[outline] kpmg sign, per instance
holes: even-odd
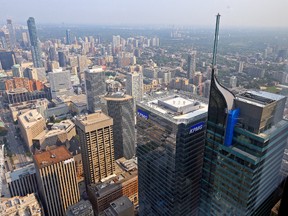
[[[189,134],[192,134],[201,130],[204,128],[205,122],[200,122],[190,127],[190,129]]]
[[[141,116],[139,117],[146,119],[147,121],[149,117],[148,113],[145,112],[139,109],[137,111],[138,116]]]

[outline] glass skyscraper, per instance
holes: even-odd
[[[30,42],[31,46],[32,56],[34,67],[38,68],[43,66],[41,59],[41,51],[39,45],[35,20],[33,17],[30,17],[27,21],[28,30],[29,32]]]
[[[172,94],[137,103],[137,144],[138,170],[140,215],[146,216],[165,215],[171,216],[196,215],[198,205],[204,143],[204,138],[205,124],[207,112],[207,105],[199,101]]]
[[[211,83],[205,146],[202,176],[199,215],[215,216],[222,215],[232,216],[253,215],[265,216],[269,214],[277,198],[276,190],[279,184],[281,163],[288,136],[288,121],[283,119],[283,115],[286,99],[286,97],[270,93],[259,91],[247,91],[235,96],[219,83],[214,73],[216,59],[216,55],[219,21],[220,16],[218,14],[216,29]]]

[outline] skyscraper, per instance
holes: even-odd
[[[16,46],[16,39],[15,30],[13,26],[12,21],[11,19],[7,19],[7,26],[9,33],[10,44],[12,51]]]
[[[202,162],[204,146],[204,138],[205,124],[207,112],[207,105],[196,100],[187,98],[183,96],[171,94],[159,99],[153,98],[147,102],[143,101],[137,104],[137,151],[138,163],[139,199],[140,215],[171,215],[175,216],[190,215],[197,215],[197,211],[199,198]]]
[[[141,101],[143,97],[143,76],[142,72],[134,72],[127,74],[126,79],[126,88],[127,94],[132,96],[133,97],[135,101]]]
[[[27,22],[28,29],[29,33],[30,42],[31,46],[32,56],[34,67],[38,68],[43,66],[41,59],[41,50],[40,50],[36,27],[35,20],[33,17],[30,17]]]
[[[93,67],[95,68],[85,70],[85,80],[86,88],[87,104],[87,108],[89,112],[93,113],[98,110],[101,110],[101,101],[100,96],[104,95],[106,91],[105,74],[105,73],[102,68],[103,67]]]
[[[115,169],[114,158],[113,130],[113,119],[107,116],[101,112],[97,112],[92,114],[80,117],[77,118],[75,123],[77,127],[77,133],[80,138],[81,151],[83,164],[84,174],[84,178],[86,187],[90,184],[99,182],[100,180],[112,175]]]
[[[120,159],[118,158],[124,157],[127,159],[131,159],[135,154],[135,126],[134,105],[132,96],[121,93],[113,93],[115,94],[106,95],[104,98],[107,107],[108,115],[113,118],[113,132],[115,159]]]
[[[216,54],[218,38],[220,15],[217,16],[213,59],[209,106],[208,111],[208,117],[203,166],[201,186],[201,193],[199,215],[215,216],[220,215],[269,215],[274,203],[275,196],[274,192],[278,186],[280,170],[283,154],[288,135],[288,121],[283,119],[283,115],[286,99],[284,96],[258,91],[248,91],[235,96],[218,82],[215,76]]]
[[[187,78],[188,78],[190,83],[192,83],[193,79],[195,75],[196,69],[196,51],[192,51],[188,56],[188,58],[187,65],[188,63]]]
[[[71,44],[71,36],[70,29],[67,29],[66,32],[66,44],[69,45]]]
[[[36,168],[36,175],[39,188],[39,192],[40,198],[43,204],[45,213],[51,216],[64,216],[68,206],[72,205],[78,202],[80,197],[79,189],[76,178],[76,170],[74,158],[65,146],[61,146],[54,149],[45,151],[34,155],[34,161]]]

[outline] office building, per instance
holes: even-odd
[[[163,93],[157,98],[153,98],[137,103],[137,148],[139,188],[139,201],[140,215],[197,215],[197,211],[199,198],[203,151],[204,151],[204,135],[206,124],[205,124],[208,106],[200,101],[194,99],[190,99],[182,95],[168,94]]]
[[[33,64],[35,68],[41,67],[43,66],[41,58],[41,50],[39,44],[37,33],[36,25],[35,23],[35,19],[32,17],[30,17],[27,22],[28,29],[30,41],[32,54]]]
[[[66,32],[66,44],[69,45],[71,44],[71,34],[70,29],[67,29]]]
[[[23,71],[20,65],[18,64],[12,66],[12,71],[13,77],[23,77]]]
[[[2,198],[3,200],[0,205],[1,213],[2,216],[21,215],[43,216],[44,214],[42,207],[42,206],[35,196],[36,195],[32,193],[22,197],[16,196],[8,199]]]
[[[141,101],[143,98],[143,74],[140,72],[134,72],[127,74],[126,79],[126,92],[127,94],[132,96],[133,97],[135,101]]]
[[[93,113],[98,110],[101,110],[101,101],[100,96],[105,94],[106,90],[105,76],[105,72],[103,71],[102,67],[93,67],[95,68],[85,70],[85,84],[86,88],[87,104],[87,108],[89,112]]]
[[[58,57],[59,65],[60,67],[64,67],[64,69],[67,65],[67,60],[66,51],[65,53],[62,49],[62,51],[58,51]]]
[[[110,203],[110,207],[104,210],[104,212],[105,216],[133,216],[135,215],[134,210],[134,206],[132,202],[125,196],[123,196]]]
[[[84,178],[86,187],[92,183],[96,183],[109,176],[112,175],[115,169],[113,135],[113,119],[107,116],[101,112],[96,112],[96,113],[88,115],[78,117],[75,122],[76,126],[77,134],[79,135],[83,165],[84,173]]]
[[[280,175],[280,170],[284,149],[286,145],[288,124],[287,120],[282,120],[286,97],[265,92],[257,91],[248,91],[235,96],[220,85],[215,77],[211,81],[210,101],[209,106],[207,132],[206,138],[201,196],[200,215],[222,215],[226,214],[243,215],[266,215],[273,205],[273,192],[278,186]]]
[[[101,183],[92,184],[88,185],[87,193],[90,201],[96,214],[102,214],[105,209],[109,208],[110,203],[114,201],[122,196],[127,196],[132,203],[136,206],[138,205],[138,178],[137,163],[135,158],[128,160],[122,158],[116,161],[116,168],[113,176],[103,179]]]
[[[54,99],[62,95],[68,95],[68,96],[73,94],[73,87],[72,87],[70,71],[68,70],[63,71],[61,67],[60,69],[56,69],[52,72],[49,72],[48,75],[50,84],[51,94],[53,99]]]
[[[26,196],[27,194],[36,193],[38,192],[38,188],[36,178],[36,172],[34,163],[31,163],[27,165],[13,170],[5,173],[6,183],[7,181],[9,191],[11,195],[11,197],[18,196]]]
[[[5,91],[4,98],[7,103],[12,104],[19,103],[27,101],[34,100],[42,98],[51,98],[50,95],[50,93],[44,90],[45,91],[36,91],[30,92],[25,88],[16,88],[18,89],[9,90]]]
[[[85,71],[84,70],[88,69],[87,58],[87,57],[82,55],[78,55],[77,58],[78,71],[81,73]]]
[[[187,65],[188,63],[187,78],[188,78],[190,83],[193,83],[193,79],[195,75],[196,69],[196,51],[192,51],[188,56]]]
[[[68,207],[78,202],[80,197],[78,183],[77,185],[75,166],[75,162],[73,157],[65,146],[61,146],[54,149],[38,153],[34,155],[34,161],[36,169],[36,175],[39,188],[39,195],[41,200],[44,207],[45,214],[52,216],[64,216],[66,211]]]
[[[244,62],[243,61],[239,61],[238,69],[238,73],[242,73],[244,68]]]
[[[135,154],[135,118],[133,108],[134,110],[134,105],[132,96],[121,93],[115,93],[107,95],[103,98],[106,102],[107,112],[109,116],[113,118],[113,133],[114,147],[115,159],[120,159],[118,158],[124,157],[127,159],[131,159]]]
[[[77,203],[73,205],[69,206],[66,212],[66,216],[94,216],[94,213],[93,208],[91,204],[88,200],[82,200]]]
[[[15,49],[16,45],[16,39],[15,30],[13,26],[12,21],[11,19],[7,19],[7,26],[9,33],[10,45],[12,50]]]
[[[11,70],[11,67],[16,64],[16,57],[14,52],[10,51],[0,51],[0,62],[2,66],[2,69],[5,70]]]
[[[1,30],[0,31],[0,48],[5,50],[9,50],[10,48],[10,46],[9,33],[5,31]]]
[[[57,55],[57,51],[55,46],[51,46],[50,48],[49,46],[48,54],[49,60],[52,61],[57,61],[58,60]]]
[[[45,130],[46,126],[46,122],[44,117],[35,109],[33,109],[29,111],[24,113],[23,114],[18,116],[18,123],[20,130],[22,136],[26,144],[29,148],[31,151],[32,149],[32,143],[33,145],[32,139],[34,138]]]

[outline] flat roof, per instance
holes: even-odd
[[[43,168],[47,166],[61,162],[69,159],[73,159],[73,157],[70,152],[69,152],[65,146],[60,146],[60,147],[35,154],[34,156],[35,162],[39,169]]]
[[[133,99],[133,97],[129,95],[122,93],[123,94],[119,93],[115,93],[113,94],[105,95],[104,98],[105,100],[114,101],[122,101],[129,100]]]
[[[102,121],[111,120],[112,118],[106,115],[100,111],[101,112],[92,113],[94,114],[85,115],[77,117],[77,119],[81,124],[86,125],[90,125],[101,122]]]
[[[173,94],[168,96],[166,95],[163,97],[152,99],[148,101],[142,101],[136,104],[141,110],[141,107],[161,116],[174,123],[178,124],[183,123],[187,123],[196,119],[206,117],[208,110],[208,104],[201,102],[198,100],[189,98],[183,95],[179,94]]]
[[[31,163],[27,165],[5,173],[5,175],[7,183],[9,183],[19,179],[22,177],[29,175],[35,174],[36,172],[34,163]]]
[[[35,109],[31,109],[33,110],[30,110],[21,115],[18,116],[18,118],[19,120],[26,129],[32,126],[36,123],[42,120],[44,120],[43,116]]]
[[[236,100],[255,105],[255,106],[264,107],[269,104],[273,103],[273,102],[281,100],[285,98],[285,96],[267,92],[263,91],[250,90],[246,91],[237,95],[236,96]]]

